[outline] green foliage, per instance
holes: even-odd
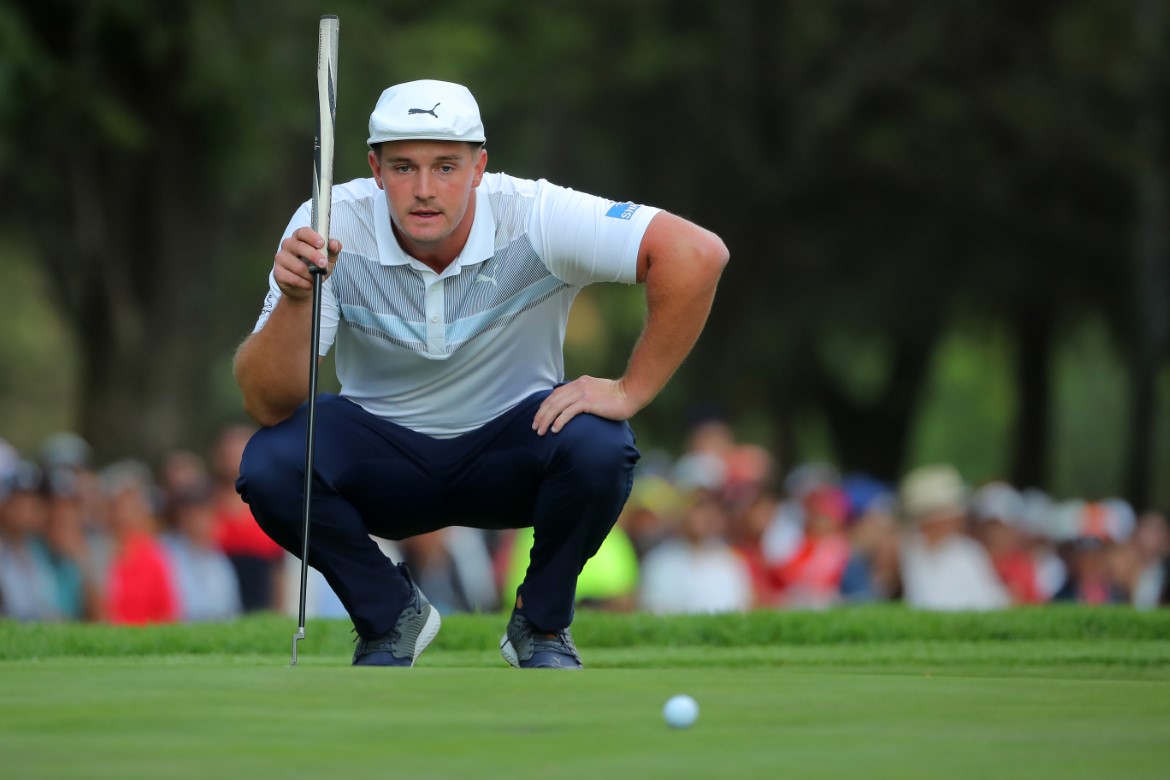
[[[1055,432],[1054,484],[1068,495],[1081,495],[1091,499],[1101,499],[1115,494],[1120,483],[1125,441],[1123,423],[1128,400],[1124,369],[1108,342],[1108,336],[1100,321],[1089,321],[1069,335],[1069,347],[1061,356],[1055,368],[1059,377],[1056,404],[1059,415],[1068,423]],[[1073,408],[1081,410],[1082,414],[1068,414]],[[1082,453],[1091,453],[1093,457],[1082,457]]]
[[[746,439],[794,444],[782,464],[817,455],[889,476],[922,459],[957,461],[972,478],[1012,469],[1019,413],[1052,419],[1049,488],[1121,493],[1137,465],[1127,462],[1127,440],[1169,425],[1165,397],[1145,428],[1129,421],[1140,337],[1156,339],[1147,360],[1165,369],[1167,345],[1155,329],[1170,304],[1164,248],[1158,277],[1129,262],[1136,227],[1167,233],[1158,209],[1137,210],[1137,179],[1164,193],[1165,137],[1139,144],[1134,134],[1167,84],[1166,14],[1137,17],[1147,6],[1092,1],[988,5],[977,0],[903,5],[825,0],[668,1],[517,4],[461,0],[438,7],[339,0],[328,9],[341,17],[337,179],[366,176],[366,119],[381,89],[394,82],[432,76],[467,82],[483,108],[491,168],[668,208],[717,231],[733,251],[707,332],[665,394],[637,418],[643,444],[678,445],[690,406],[712,400],[730,411]],[[203,438],[209,423],[241,413],[230,375],[230,355],[256,319],[276,238],[309,190],[314,103],[313,65],[318,4],[117,0],[0,2],[0,224],[25,236],[76,348],[78,422],[103,452],[153,453]],[[643,320],[640,290],[589,290],[581,303],[592,308],[590,338],[569,343],[569,372],[616,376]],[[1055,381],[1042,409],[1021,409],[1014,356],[1031,311],[1053,326],[1042,349]],[[1087,321],[1104,323],[1101,341],[1074,371],[1080,329]],[[65,419],[59,395],[27,402],[49,408],[29,419]],[[1107,379],[1106,399],[1081,391]],[[17,425],[0,416],[0,433]]]
[[[954,331],[938,347],[916,424],[909,466],[946,462],[953,463],[967,479],[975,483],[1007,478],[1003,456],[1010,448],[1008,444],[1016,411],[1010,373],[1011,343],[1006,333],[985,327]],[[1076,413],[1070,408],[1070,414],[1060,415],[1054,422],[1061,432]]]
[[[6,266],[6,280],[11,289],[27,291],[23,294],[10,296],[0,320],[0,366],[5,366],[0,375],[0,436],[26,455],[34,456],[46,435],[59,431],[72,430],[75,426],[73,398],[76,379],[76,358],[74,348],[57,312],[50,306],[44,289],[45,281],[23,251],[17,250],[10,256]]]

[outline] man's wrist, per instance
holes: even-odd
[[[312,302],[312,295],[311,291],[304,291],[302,295],[300,290],[296,295],[285,292],[279,301],[291,306],[299,306],[310,305]]]
[[[636,381],[632,381],[628,376],[623,376],[616,381],[623,396],[631,408],[631,416],[649,405],[656,395],[656,392],[649,392],[644,388],[639,387]]]

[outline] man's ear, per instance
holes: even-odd
[[[475,166],[475,176],[473,182],[473,187],[478,187],[485,172],[488,157],[486,149],[481,147],[478,151],[479,158]]]
[[[368,154],[368,162],[375,180],[379,189],[384,189],[384,187],[381,176],[380,158],[377,152],[371,150]]]

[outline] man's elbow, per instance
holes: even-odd
[[[296,408],[286,409],[277,404],[246,382],[240,382],[244,412],[257,424],[262,427],[271,427],[280,423],[292,416]]]
[[[292,414],[291,412],[285,413],[268,406],[252,402],[251,404],[246,398],[243,406],[245,413],[258,425],[262,427],[272,427],[288,419]]]
[[[257,424],[263,427],[271,427],[289,418],[295,409],[284,410],[273,404],[272,399],[263,391],[263,384],[257,372],[256,365],[250,358],[249,345],[252,339],[248,339],[241,345],[233,359],[233,374],[241,393],[244,412]]]
[[[702,233],[702,237],[696,244],[696,254],[699,262],[713,277],[718,278],[722,273],[729,261],[730,255],[728,248],[719,236],[712,232],[704,229]]]
[[[243,400],[243,409],[245,413],[253,422],[262,427],[270,427],[279,421],[274,420],[275,415],[263,405],[251,399],[245,394]]]

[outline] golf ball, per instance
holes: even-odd
[[[695,699],[688,695],[681,694],[671,697],[665,704],[663,710],[663,716],[666,722],[671,728],[682,729],[691,726],[697,719],[699,712],[699,708]]]

